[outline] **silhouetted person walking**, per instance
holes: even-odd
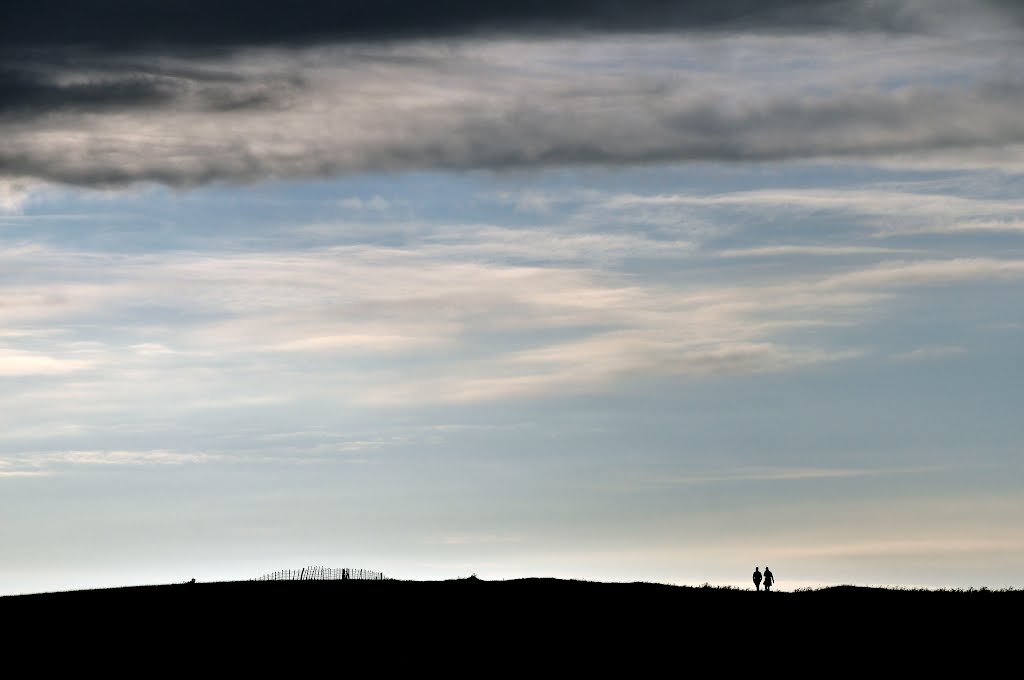
[[[765,590],[769,591],[774,582],[774,578],[772,573],[766,565],[764,573],[764,582]]]
[[[752,578],[756,589],[758,591],[760,590],[760,586],[762,579],[762,575],[758,567],[755,567]]]

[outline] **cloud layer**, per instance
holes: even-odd
[[[77,9],[51,33],[35,29],[34,8],[3,24],[15,27],[0,58],[0,175],[5,183],[46,182],[99,188],[152,181],[185,188],[213,181],[243,182],[375,172],[494,169],[685,162],[758,162],[822,158],[929,163],[986,162],[1018,167],[1024,146],[1022,54],[1013,21],[983,32],[979,18],[1002,11],[1000,3],[976,3],[973,14],[911,3],[582,3],[481,6],[448,2],[427,12],[362,2],[279,20],[277,6],[214,6],[200,31],[178,31],[176,22],[191,22],[191,5],[124,4],[112,22]],[[928,18],[941,29],[895,34],[834,30],[781,37],[752,29],[835,22],[833,29],[917,22],[908,17]],[[498,30],[502,26],[558,28],[529,39]],[[693,32],[660,36],[627,32],[654,26]],[[133,37],[148,46],[120,44],[118,36]],[[576,25],[601,31],[577,34],[567,30]],[[45,40],[55,41],[54,49],[36,49]],[[474,27],[493,31],[482,40]]]
[[[873,261],[819,270],[762,272],[757,278],[719,283],[640,276],[608,264],[629,257],[648,257],[655,251],[678,267],[694,258],[693,249],[645,237],[590,236],[584,248],[549,254],[550,235],[539,229],[516,230],[517,240],[503,241],[495,228],[482,239],[470,225],[459,242],[450,230],[438,244],[431,237],[404,247],[338,246],[282,252],[116,255],[35,248],[29,263],[23,251],[3,259],[20,262],[18,285],[5,284],[0,320],[12,330],[0,355],[0,376],[76,375],[76,389],[64,388],[60,398],[78,401],[87,392],[103,393],[122,405],[154,398],[148,385],[160,382],[159,402],[180,391],[178,401],[207,409],[186,396],[200,375],[220,376],[203,391],[225,405],[236,399],[288,399],[289,395],[246,391],[310,361],[319,368],[304,388],[346,403],[396,404],[471,403],[523,397],[601,392],[620,388],[623,381],[776,372],[861,356],[862,348],[797,340],[801,331],[868,322],[880,316],[886,299],[918,288],[979,282],[1014,284],[1024,278],[1024,259],[1003,257],[897,259],[875,249],[852,253]],[[84,328],[120,328],[113,337],[99,337]],[[221,366],[233,366],[247,377],[240,382]]]
[[[790,29],[833,27],[860,29],[905,30],[918,27],[937,6],[904,1],[872,2],[862,0],[634,0],[627,2],[620,0],[521,0],[480,3],[461,0],[436,0],[427,4],[405,0],[307,0],[297,5],[272,1],[217,0],[213,1],[182,0],[172,3],[132,0],[117,0],[89,6],[70,0],[41,0],[4,7],[0,23],[0,43],[9,47],[74,45],[108,50],[169,49],[316,43],[328,41],[364,41],[504,34],[546,34],[579,31],[652,31]]]

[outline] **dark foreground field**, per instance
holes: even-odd
[[[146,586],[0,597],[0,614],[7,653],[32,653],[49,671],[106,660],[108,671],[143,658],[159,665],[150,675],[180,674],[182,665],[203,664],[188,674],[243,672],[306,675],[328,663],[334,676],[341,668],[379,675],[437,672],[499,677],[526,672],[536,676],[628,672],[629,677],[694,674],[705,666],[716,674],[764,670],[765,678],[784,673],[840,675],[869,670],[873,677],[901,673],[969,671],[976,677],[1003,661],[1017,666],[1024,591],[930,591],[843,587],[797,592],[757,592],[722,588],[544,579],[493,581],[460,579],[444,581],[259,581]],[[39,644],[51,653],[37,657]]]

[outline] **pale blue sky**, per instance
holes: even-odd
[[[183,104],[144,112],[63,111],[44,121],[0,120],[32,172],[0,174],[0,594],[189,580],[239,580],[306,565],[366,568],[409,579],[554,577],[748,586],[752,567],[770,565],[782,590],[843,583],[923,587],[1020,587],[1024,550],[1020,405],[1024,404],[1024,216],[1019,33],[957,18],[957,23],[912,34],[649,36],[401,43],[359,48],[270,49],[202,57],[151,57],[168,69],[237,74],[240,83],[285,83],[286,104],[212,111]]]

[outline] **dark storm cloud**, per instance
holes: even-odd
[[[303,48],[318,44],[369,43],[394,40],[521,35],[543,36],[633,32],[708,32],[848,30],[905,31],[924,28],[932,17],[950,8],[949,0],[926,3],[915,0],[504,0],[481,2],[477,0],[314,0],[288,3],[264,0],[103,0],[95,3],[78,0],[35,0],[0,3],[0,115],[39,115],[55,110],[105,110],[174,103],[198,88],[166,75],[133,68],[126,60],[149,57],[184,56],[210,58],[249,48]],[[211,110],[267,104],[269,94],[239,92],[227,87],[205,90]],[[1007,0],[974,0],[984,7],[1017,8]],[[82,64],[100,64],[99,73],[81,74]]]
[[[251,79],[232,73],[183,67],[171,68],[155,63],[139,63],[131,60],[83,55],[73,59],[66,54],[48,56],[35,62],[14,61],[0,68],[0,122],[31,118],[50,113],[94,113],[173,106],[214,112],[259,107],[270,107],[283,100],[284,94],[301,87],[301,78],[295,74],[285,78],[265,77]]]
[[[893,31],[922,29],[942,15],[945,44],[956,46],[963,17],[1009,6],[1000,0],[965,2],[912,0],[789,0],[494,2],[368,2],[256,3],[135,0],[85,3],[43,1],[0,4],[0,180],[114,187],[147,180],[177,186],[381,171],[537,167],[562,165],[708,161],[761,161],[835,157],[866,157],[949,150],[982,151],[1024,143],[1024,90],[1017,79],[979,67],[1017,63],[1002,43],[977,45],[978,23],[957,53],[937,62],[934,35],[901,34],[901,49],[891,51]],[[625,31],[688,31],[632,41]],[[508,37],[525,34],[561,37],[550,41]],[[882,61],[875,62],[867,43],[879,45]]]
[[[316,0],[297,2],[246,0],[113,0],[86,3],[79,0],[37,0],[3,3],[0,13],[0,44],[8,48],[86,46],[115,51],[157,46],[168,48],[212,48],[239,46],[291,45],[325,41],[461,36],[483,32],[546,33],[570,31],[627,31],[706,30],[736,28],[802,28],[820,26],[901,30],[913,27],[916,15],[905,10],[903,4],[861,0],[494,0],[483,2],[479,0]]]
[[[664,90],[655,96],[650,88],[626,85],[618,92],[606,91],[595,108],[583,81],[545,92],[543,100],[511,94],[499,101],[492,96],[476,99],[479,83],[469,81],[459,93],[396,109],[388,96],[347,99],[344,92],[367,88],[355,81],[309,90],[310,102],[265,113],[245,110],[229,114],[222,125],[203,112],[155,112],[140,123],[101,115],[89,118],[55,116],[44,126],[24,123],[13,128],[0,150],[0,174],[82,186],[117,186],[146,180],[174,186],[194,186],[213,181],[246,182],[280,178],[322,176],[382,171],[499,169],[598,164],[604,165],[699,161],[769,161],[821,158],[879,158],[902,154],[997,150],[1024,143],[1024,86],[1015,81],[960,88],[925,87],[891,93],[844,93],[825,98],[763,97],[738,104]]]
[[[35,0],[0,3],[0,115],[34,115],[63,110],[94,111],[171,104],[194,92],[206,79],[189,83],[134,68],[122,58],[141,56],[223,55],[238,48],[281,47],[299,48],[317,44],[518,34],[547,35],[586,32],[747,30],[798,29],[827,26],[900,30],[911,26],[917,19],[897,6],[884,8],[859,0],[526,0],[483,2],[476,0],[437,0],[430,2],[403,0],[317,0],[290,3],[249,0],[108,0],[97,2],[74,0]],[[219,89],[207,88],[208,106],[213,109],[267,104],[267,94],[240,94],[225,85]],[[100,71],[68,82],[67,69],[79,69],[83,61],[100,65]]]
[[[129,75],[118,75],[77,83],[59,83],[37,70],[0,69],[0,115],[11,114],[33,115],[41,111],[80,109],[100,110],[121,108],[128,106],[152,106],[172,100],[175,94],[174,89],[158,79]]]

